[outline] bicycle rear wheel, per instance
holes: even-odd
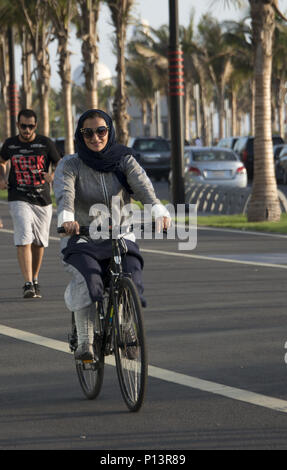
[[[104,373],[104,355],[101,349],[101,336],[95,332],[94,339],[94,348],[95,354],[99,359],[99,361],[84,361],[75,359],[76,369],[81,388],[85,396],[89,399],[95,399],[99,394],[101,390],[103,381]],[[76,327],[73,315],[72,320],[72,326],[75,336],[76,334]],[[76,342],[77,345],[77,339]]]
[[[124,277],[119,282],[116,303],[116,310],[114,336],[114,342],[116,366],[122,396],[130,411],[138,411],[142,406],[144,399],[147,381],[148,365],[144,328],[142,317],[140,300],[135,286],[131,279]]]

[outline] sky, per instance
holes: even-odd
[[[231,0],[228,8],[223,0],[178,0],[179,16],[179,23],[184,26],[188,25],[192,10],[195,15],[195,24],[197,24],[203,14],[210,11],[214,17],[221,21],[229,19],[239,20],[244,14],[246,8],[240,11],[236,8],[231,6]],[[113,45],[113,27],[110,20],[108,8],[102,4],[98,23],[99,35],[99,61],[109,68],[112,76],[115,76],[115,70],[116,58],[112,51]],[[135,0],[133,15],[137,18],[147,21],[151,27],[157,28],[164,24],[169,24],[169,0]],[[80,42],[75,38],[75,34],[71,33],[70,50],[74,52],[71,57],[72,74],[81,64],[81,57]],[[50,48],[52,74],[51,81],[51,86],[58,89],[60,85],[60,81],[57,68],[56,42]],[[279,0],[279,4],[282,10],[286,12],[287,8],[287,0]],[[128,30],[128,37],[132,36],[133,26],[131,25]],[[16,55],[16,61],[20,61],[20,52],[18,51]],[[16,67],[17,73],[20,74],[20,67]],[[21,78],[17,76],[18,83]]]

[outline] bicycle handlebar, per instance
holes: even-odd
[[[153,233],[154,233],[156,229],[156,224],[154,221],[150,224],[143,223],[139,224],[132,224],[125,226],[109,226],[109,234],[112,234],[113,232],[124,235],[126,233],[130,233],[130,231],[132,232],[134,228],[140,228],[141,232],[146,231],[144,230],[151,231]],[[80,235],[90,236],[90,226],[80,226],[79,231],[80,231]],[[64,227],[60,226],[62,227],[57,227],[57,233],[63,234],[66,233]],[[95,230],[99,232],[103,229],[103,225],[98,225],[100,226],[94,227],[92,228],[93,232]],[[165,234],[167,233],[167,229],[162,229],[163,233]],[[151,226],[151,230],[150,230],[150,226]]]

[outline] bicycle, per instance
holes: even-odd
[[[105,357],[111,354],[115,355],[116,368],[121,392],[124,400],[129,410],[135,412],[141,408],[145,395],[148,372],[148,364],[146,342],[141,303],[136,287],[128,273],[123,272],[122,263],[122,256],[120,248],[120,238],[113,236],[115,230],[110,227],[109,232],[112,243],[112,255],[109,267],[109,283],[105,289],[103,302],[98,302],[96,314],[96,325],[94,333],[94,349],[97,360],[85,361],[75,359],[76,369],[81,387],[87,399],[96,399],[101,390],[104,376]],[[74,313],[72,313],[72,333],[69,338],[70,352],[75,352],[77,348],[77,334]],[[89,227],[80,226],[80,235],[90,240]],[[58,227],[58,233],[64,233],[63,227]]]

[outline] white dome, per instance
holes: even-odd
[[[149,30],[150,29],[150,25],[148,20],[144,19],[141,19],[141,25],[143,26],[145,30]]]
[[[98,81],[102,81],[104,85],[111,85],[112,83],[112,77],[111,73],[109,69],[106,65],[102,63],[98,63]],[[84,82],[83,65],[79,65],[75,70],[73,74],[73,82],[78,86],[84,86]]]
[[[139,21],[140,26],[142,31],[148,36],[150,35],[150,25],[148,21],[148,20],[140,18]],[[139,26],[135,25],[133,29],[133,36],[137,36],[138,31],[139,27]]]

